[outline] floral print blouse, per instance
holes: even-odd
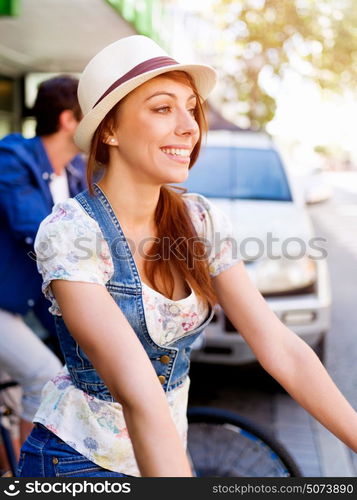
[[[40,406],[34,418],[34,422],[39,422],[84,456],[104,468],[132,476],[140,476],[123,415],[122,407],[119,403],[102,401],[76,388],[72,383],[66,365],[58,374],[45,385]],[[62,315],[51,289],[51,280],[56,279],[95,283],[104,286],[111,277],[114,269],[110,251],[97,222],[89,216],[75,199],[69,199],[54,206],[51,214],[41,223],[35,242],[38,268],[43,278],[42,290],[51,303],[49,310],[53,315]],[[208,311],[193,291],[187,297],[176,301],[169,299],[142,282],[142,291],[145,317],[149,333],[156,343],[164,345],[198,327],[204,320]],[[199,237],[204,238],[207,245],[210,276],[214,277],[237,262],[239,258],[233,254],[232,228],[227,216],[202,195],[186,192],[183,196],[190,216]],[[190,381],[188,376],[182,385],[166,394],[171,414],[185,447],[187,436],[187,420],[186,416],[189,385]],[[74,240],[83,237],[86,244],[85,251],[74,246]]]

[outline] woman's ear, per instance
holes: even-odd
[[[100,138],[101,142],[110,146],[118,146],[117,129],[117,106],[113,107],[101,124]]]
[[[108,144],[106,145],[116,146],[118,143],[117,139],[114,132],[115,128],[114,117],[110,116],[106,122],[104,128],[102,135],[103,140],[102,138],[103,143]]]
[[[113,136],[107,136],[104,141],[106,144],[111,145],[118,145],[118,143],[117,139]]]

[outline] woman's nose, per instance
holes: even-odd
[[[176,130],[179,135],[187,134],[188,135],[194,135],[199,133],[199,129],[198,124],[194,117],[190,111],[182,111],[179,115],[177,122],[177,125]]]

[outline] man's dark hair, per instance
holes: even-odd
[[[81,112],[77,97],[78,79],[68,75],[61,75],[42,82],[39,86],[37,95],[33,109],[33,113],[36,119],[36,135],[42,136],[51,134],[57,132],[59,127],[59,115],[65,110],[72,110],[76,119],[80,120],[81,116]]]

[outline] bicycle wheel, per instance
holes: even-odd
[[[224,410],[208,407],[189,407],[188,412],[188,451],[197,477],[301,477],[302,475],[297,465],[282,445],[256,424],[234,413]]]
[[[17,461],[15,454],[15,451],[13,446],[11,434],[9,430],[3,422],[3,418],[8,418],[13,412],[11,408],[5,404],[0,401],[0,434],[4,447],[7,459],[10,465],[11,473],[8,470],[6,476],[15,476],[16,473]],[[6,382],[0,383],[0,392],[4,391],[9,388],[17,386],[19,384],[16,382],[11,380]]]

